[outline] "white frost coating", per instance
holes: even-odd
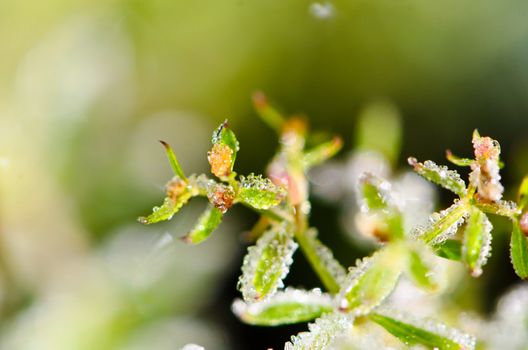
[[[443,187],[461,196],[466,195],[466,185],[464,181],[456,171],[450,170],[445,166],[438,165],[434,162],[430,160],[426,160],[423,164],[425,171],[419,169],[415,168],[418,173],[422,175],[427,171],[432,172],[438,174],[440,180],[438,184]]]
[[[344,267],[335,259],[333,254],[331,250],[317,239],[317,230],[311,229],[307,231],[307,235],[312,241],[312,245],[315,249],[315,251],[320,261],[330,273],[333,276],[337,283],[341,285],[346,279],[347,273]]]
[[[336,312],[327,314],[317,319],[315,322],[308,324],[309,332],[302,332],[295,336],[292,336],[291,341],[285,344],[284,350],[306,350],[310,349],[317,350],[328,349],[334,340],[346,334],[351,328],[353,324],[353,319],[350,315]]]
[[[289,272],[289,268],[293,261],[292,257],[299,244],[294,242],[292,234],[288,228],[288,224],[285,223],[278,227],[274,227],[266,232],[260,237],[255,245],[248,248],[248,252],[244,258],[241,275],[238,282],[238,288],[241,292],[245,301],[253,301],[262,300],[274,294],[276,290],[283,287],[283,280]],[[277,271],[280,271],[279,278],[276,278],[271,287],[270,292],[265,295],[261,295],[259,291],[255,288],[254,279],[257,273],[264,274],[262,280],[268,282]],[[266,271],[257,271],[265,250],[271,247],[275,250],[274,258],[266,262],[271,264]]]
[[[194,344],[187,344],[180,349],[181,350],[205,350],[205,348],[201,346]]]
[[[506,293],[499,301],[495,314],[492,320],[484,330],[481,336],[484,339],[488,350],[524,349],[528,343],[528,285],[524,283]]]
[[[259,302],[247,303],[240,299],[235,300],[232,305],[232,312],[240,318],[247,314],[255,316],[258,315],[270,307],[277,306],[281,304],[290,304],[294,303],[326,306],[330,308],[333,306],[333,299],[329,294],[321,292],[321,289],[317,288],[307,291],[288,287],[283,291],[279,291],[269,298]]]
[[[360,279],[369,269],[373,264],[375,258],[378,253],[376,253],[370,257],[366,257],[362,259],[358,259],[356,262],[356,266],[349,269],[349,273],[338,296],[337,296],[336,300],[338,304],[337,307],[341,309],[346,309],[348,306],[348,302],[346,296],[350,291],[353,288],[358,284]]]
[[[414,316],[391,308],[383,307],[376,308],[376,313],[388,317],[398,320],[418,328],[420,328],[448,339],[460,345],[462,350],[471,350],[475,349],[476,343],[476,338],[472,335],[468,334],[439,322],[428,319],[419,319]]]
[[[432,229],[438,222],[449,214],[459,206],[462,205],[460,201],[455,201],[455,203],[448,208],[430,215],[427,224],[422,226],[416,227],[411,234],[411,236],[417,239],[424,235],[424,234]],[[442,232],[437,235],[430,243],[434,245],[440,244],[456,234],[457,230],[464,222],[468,215],[467,211],[463,216],[459,218],[456,222],[448,227]]]

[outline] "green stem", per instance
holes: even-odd
[[[340,289],[340,285],[336,280],[333,274],[327,268],[317,251],[316,247],[315,238],[307,234],[308,228],[307,219],[298,206],[296,209],[296,223],[295,238],[301,248],[304,255],[307,259],[313,270],[314,270],[325,287],[330,293],[338,293]]]

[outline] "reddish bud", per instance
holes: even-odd
[[[208,160],[211,166],[211,171],[215,176],[220,177],[228,176],[231,174],[231,170],[233,161],[233,150],[227,145],[223,143],[215,143],[212,148],[208,155]]]
[[[223,184],[218,184],[212,188],[212,189],[208,194],[208,198],[211,203],[212,204],[223,213],[224,213],[233,205],[235,197],[235,193],[231,186],[221,185]]]
[[[187,185],[187,183],[181,179],[175,176],[172,180],[167,183],[165,187],[166,189],[167,197],[171,199],[172,201],[176,202],[177,200],[186,189]]]

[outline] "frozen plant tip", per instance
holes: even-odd
[[[237,175],[235,165],[240,146],[226,119],[213,133],[211,148],[207,155],[212,175],[186,175],[169,145],[163,142],[174,177],[165,185],[166,195],[162,204],[153,208],[152,214],[138,219],[144,225],[170,219],[194,197],[205,197],[209,202],[196,224],[182,239],[188,244],[201,244],[211,235],[234,205],[242,204],[259,214],[260,218],[247,237],[251,243],[243,260],[238,286],[243,298],[233,301],[232,311],[242,322],[262,326],[274,326],[311,321],[307,331],[292,337],[283,349],[342,349],[341,344],[353,344],[355,349],[372,348],[373,343],[378,348],[404,349],[413,346],[435,349],[474,350],[476,345],[476,337],[429,319],[423,319],[388,306],[388,301],[403,277],[413,282],[415,288],[425,293],[436,293],[440,290],[435,259],[443,258],[458,261],[466,266],[472,277],[480,276],[491,253],[492,227],[488,214],[507,217],[513,224],[510,248],[511,260],[515,271],[521,278],[528,279],[528,176],[521,184],[516,202],[502,200],[504,189],[500,181],[500,147],[498,142],[475,131],[472,139],[474,158],[460,158],[447,151],[448,160],[458,166],[468,166],[472,171],[465,182],[457,171],[429,160],[421,162],[412,157],[407,160],[415,172],[427,180],[451,192],[456,196],[450,206],[431,215],[425,224],[411,228],[404,226],[404,197],[394,194],[392,184],[387,180],[369,173],[360,176],[357,185],[359,209],[356,215],[359,228],[377,242],[376,251],[346,269],[317,235],[317,230],[309,225],[310,204],[308,172],[334,155],[342,148],[343,141],[335,136],[316,144],[309,143],[313,138],[305,118],[285,116],[269,104],[265,95],[260,92],[253,96],[254,107],[263,121],[277,132],[280,143],[276,154],[271,161],[265,174]],[[321,282],[321,289],[305,290],[284,286],[297,249],[302,253]]]

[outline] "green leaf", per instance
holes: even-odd
[[[338,297],[339,305],[340,309],[352,312],[355,315],[360,315],[367,314],[378,305],[392,292],[396,285],[404,266],[404,261],[406,258],[406,254],[401,245],[395,243],[386,246],[381,250],[377,251],[372,257],[365,258],[350,270],[346,280],[343,284]]]
[[[451,170],[444,166],[440,166],[432,161],[428,160],[423,163],[418,162],[415,158],[409,156],[408,162],[414,169],[414,171],[426,179],[444,188],[453,192],[461,197],[465,196],[467,191],[465,182],[461,178],[457,171]]]
[[[429,320],[419,320],[415,319],[410,316],[385,310],[380,310],[379,312],[373,313],[368,316],[370,320],[381,326],[390,333],[399,339],[407,346],[422,345],[429,349],[448,350],[474,350],[476,342],[475,338],[458,330],[450,328],[442,324],[433,322]]]
[[[335,155],[342,147],[343,143],[342,139],[338,137],[334,137],[332,140],[321,144],[309,150],[304,154],[302,162],[305,169],[308,169],[314,166],[322,163]]]
[[[519,188],[518,194],[518,198],[519,208],[521,211],[528,207],[528,175],[524,177],[522,182]]]
[[[520,225],[518,220],[513,220],[513,230],[511,238],[510,246],[510,250],[511,260],[515,271],[518,276],[523,279],[528,279],[528,248],[527,237],[521,232]]]
[[[379,101],[369,105],[361,112],[356,129],[356,138],[358,148],[379,152],[388,160],[393,164],[395,164],[400,154],[402,134],[401,118],[397,109],[393,104],[383,101]]]
[[[520,213],[520,211],[516,204],[511,201],[499,200],[495,202],[491,202],[475,201],[475,206],[486,213],[512,218]]]
[[[242,269],[242,274],[240,278],[238,287],[242,294],[245,301],[257,301],[262,300],[274,294],[277,290],[283,286],[283,280],[289,272],[289,268],[292,262],[292,256],[298,246],[293,239],[292,228],[286,223],[273,227],[260,237],[255,245],[248,248],[248,252],[244,259]]]
[[[361,206],[363,213],[369,221],[373,221],[379,223],[367,226],[372,227],[374,232],[365,232],[375,237],[382,241],[388,241],[394,238],[399,239],[404,238],[403,218],[400,210],[392,197],[390,183],[379,178],[369,173],[365,173],[359,180],[359,189],[362,196]],[[369,220],[374,218],[376,220]]]
[[[285,344],[284,350],[316,350],[331,349],[334,342],[337,339],[347,334],[353,326],[353,317],[350,315],[337,312],[333,312],[324,315],[316,320],[315,322],[308,325],[310,332],[302,332],[295,336],[292,336],[291,341]]]
[[[308,291],[288,288],[283,291],[279,291],[266,300],[253,303],[246,303],[239,299],[234,302],[232,306],[233,312],[243,321],[249,324],[263,326],[275,326],[310,321],[320,316],[333,310],[333,299],[329,294],[323,293],[318,289]]]
[[[462,243],[459,241],[451,239],[448,239],[441,244],[434,246],[435,253],[439,256],[451,260],[458,261],[462,261]]]
[[[430,216],[428,225],[424,227],[419,227],[413,231],[413,236],[422,240],[427,244],[438,245],[442,243],[447,239],[454,235],[462,224],[469,213],[470,206],[464,201],[461,200],[456,202],[450,207],[438,213],[434,213]]]
[[[469,269],[473,277],[478,277],[482,273],[482,269],[491,253],[491,243],[492,237],[491,235],[492,225],[486,215],[477,208],[473,207],[467,222],[464,232],[464,239],[462,253],[463,261]]]
[[[174,174],[183,180],[187,180],[187,179],[178,161],[176,156],[171,147],[169,144],[161,140],[160,141],[160,142],[165,148],[167,156],[168,159]]]
[[[155,206],[152,211],[152,214],[145,217],[139,217],[138,221],[143,224],[151,224],[156,223],[161,221],[170,220],[174,214],[178,212],[184,204],[186,204],[191,197],[190,193],[186,191],[181,195],[175,199],[167,197],[161,206]]]
[[[283,127],[285,122],[285,118],[275,109],[268,103],[267,97],[263,93],[259,91],[253,95],[253,103],[255,108],[262,120],[279,133],[281,133]]]
[[[260,175],[256,176],[252,174],[246,177],[240,176],[240,185],[237,200],[256,209],[268,209],[278,205],[285,197],[286,193],[284,189],[274,184],[269,178],[264,178]]]
[[[211,234],[218,226],[221,222],[223,215],[221,211],[212,205],[209,204],[207,208],[200,217],[197,222],[196,226],[187,235],[182,238],[186,243],[194,244],[198,244],[202,242],[208,238]]]
[[[409,255],[407,265],[407,272],[416,285],[430,292],[438,290],[439,286],[438,281],[435,279],[431,262],[433,255],[428,246],[415,244],[409,247]]]
[[[462,158],[454,155],[450,150],[447,150],[446,153],[446,158],[452,163],[458,166],[471,166],[471,164],[475,161],[472,159],[466,158]]]

